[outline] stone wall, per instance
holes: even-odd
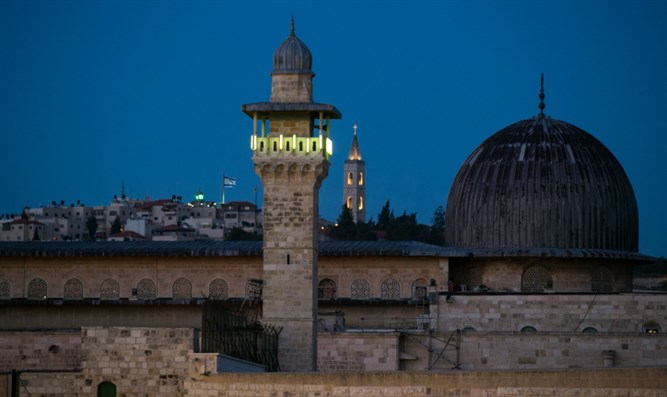
[[[399,333],[353,333],[327,334],[319,333],[318,338],[318,370],[323,372],[346,371],[392,371],[398,369],[399,355]]]
[[[47,333],[24,331],[0,332],[0,372],[23,371],[70,371],[80,369],[82,356],[81,347],[81,332],[77,330],[52,330]]]
[[[128,396],[184,395],[183,381],[190,373],[209,373],[215,370],[215,361],[210,354],[192,354],[193,340],[193,330],[180,328],[83,328],[79,337],[81,348],[81,370],[76,372],[53,372],[45,373],[27,372],[21,374],[22,386],[21,395],[65,397],[94,395],[99,384],[105,380],[116,384],[118,392]]]
[[[589,326],[600,332],[629,333],[641,333],[644,324],[652,320],[662,326],[663,332],[667,327],[667,300],[665,295],[657,294],[629,294],[552,294],[470,295],[456,294],[448,301],[441,295],[438,307],[432,306],[432,316],[437,318],[437,331],[444,332],[468,328],[483,332],[516,332],[527,326],[531,326],[542,332],[580,332]]]
[[[502,397],[570,396],[575,397],[667,397],[667,368],[542,371],[469,372],[465,371],[427,372],[383,372],[271,374],[221,374],[204,378],[200,377],[184,380],[185,396],[200,396],[223,395],[230,397],[272,397],[279,396],[302,397],[324,396],[335,397],[380,397],[389,396],[424,397],[447,396]]]
[[[667,334],[598,334],[576,333],[503,333],[467,332],[459,334],[411,334],[403,339],[402,352],[417,359],[402,361],[402,368],[411,371],[432,370],[451,370],[458,364],[461,370],[503,370],[597,368],[608,366],[627,367],[667,366]],[[456,351],[457,343],[461,348]]]
[[[598,396],[637,396],[667,397],[666,336],[617,337],[596,335],[507,335],[463,334],[461,344],[462,371],[451,371],[446,365],[433,371],[392,371],[388,369],[396,365],[400,348],[415,354],[409,362],[425,364],[429,362],[424,353],[429,342],[425,338],[421,346],[412,336],[401,341],[396,333],[376,334],[319,334],[321,373],[244,374],[232,373],[216,374],[216,354],[192,352],[193,330],[178,328],[84,328],[78,336],[72,331],[62,331],[60,337],[72,346],[80,339],[80,369],[75,365],[64,365],[66,372],[21,372],[21,396],[69,397],[94,395],[100,383],[106,381],[116,384],[118,394],[128,397],[149,395],[198,396],[211,395],[272,397],[277,395],[294,397],[335,396],[544,396],[568,395],[577,397]],[[597,369],[536,370],[536,365],[569,365],[569,360],[585,363],[589,360]],[[604,364],[601,350],[616,349],[616,365],[632,364],[633,368],[601,368]],[[30,336],[24,343],[40,346],[38,339],[46,336]],[[488,367],[503,367],[503,361],[517,365],[505,365],[506,371],[491,371]],[[433,355],[439,354],[437,338],[432,338]],[[633,355],[642,359],[634,364],[626,360]],[[5,375],[0,385],[8,386]],[[327,349],[340,355],[326,355]],[[17,334],[4,340],[22,337]],[[51,333],[48,337],[54,338],[58,333]]]

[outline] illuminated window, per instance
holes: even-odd
[[[209,286],[209,299],[220,300],[228,298],[228,286],[225,280],[218,278],[212,281]]]
[[[642,332],[648,334],[655,334],[660,333],[661,329],[660,325],[657,322],[653,321],[649,321],[645,323],[644,323],[642,327]]]
[[[363,172],[359,172],[358,179],[358,185],[361,186],[364,184],[364,179]]]
[[[363,197],[359,197],[358,211],[359,210],[363,210],[364,206],[363,201]]]
[[[172,289],[173,290],[172,295],[174,299],[192,299],[192,286],[191,282],[187,279],[183,278],[178,278],[174,283]]]
[[[321,281],[318,286],[318,299],[336,299],[336,283],[332,280],[327,278]]]
[[[348,173],[347,178],[347,185],[352,185],[353,183],[353,173],[349,172],[351,173]]]
[[[348,195],[346,202],[346,207],[350,209],[352,208],[352,197],[349,197]]]
[[[73,278],[67,281],[64,286],[64,299],[83,299],[83,286],[81,281]]]
[[[46,299],[47,295],[47,284],[42,278],[37,278],[30,281],[28,285],[28,299]]]

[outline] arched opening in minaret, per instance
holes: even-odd
[[[352,185],[353,183],[353,174],[351,171],[349,174],[348,172],[347,181],[347,185]]]
[[[358,210],[363,210],[364,206],[363,197],[359,197],[358,208]]]
[[[358,185],[361,186],[364,184],[364,179],[363,179],[364,177],[363,172],[359,172],[358,179]]]
[[[346,202],[346,206],[349,210],[350,209],[352,208],[352,197],[350,196],[348,196]]]

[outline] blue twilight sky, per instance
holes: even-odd
[[[330,173],[321,190],[321,215],[335,221],[342,204],[342,167],[356,122],[362,155],[367,165],[367,209],[374,220],[387,199],[395,213],[417,212],[419,221],[428,224],[437,205],[445,205],[451,182],[463,161],[485,138],[509,124],[538,114],[539,73],[545,72],[546,114],[587,130],[603,142],[621,161],[635,189],[640,213],[640,251],[654,256],[667,255],[667,204],[667,133],[664,118],[667,114],[667,2],[658,0],[620,1],[274,1],[112,1],[0,0],[0,154],[2,161],[0,215],[61,200],[96,205],[107,204],[123,187],[130,197],[166,198],[176,193],[189,201],[200,188],[208,199],[220,199],[222,173],[237,178],[237,189],[227,189],[226,200],[255,200],[254,188],[262,185],[253,170],[249,143],[253,122],[239,110],[242,104],[269,100],[273,50],[289,35],[290,16],[294,14],[297,36],[307,44],[313,54],[314,100],[335,105],[344,118],[331,124],[335,150]]]

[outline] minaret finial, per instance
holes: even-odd
[[[357,124],[354,124],[353,127],[354,131],[354,135],[358,134],[357,133],[357,128],[358,128]]]
[[[290,35],[293,36],[295,35],[295,26],[293,13],[291,17],[290,30]]]
[[[543,101],[545,97],[544,90],[544,75],[545,74],[541,73],[540,90],[539,96],[540,102],[538,106],[540,110],[540,115],[544,115],[543,111],[545,107],[545,105]]]

